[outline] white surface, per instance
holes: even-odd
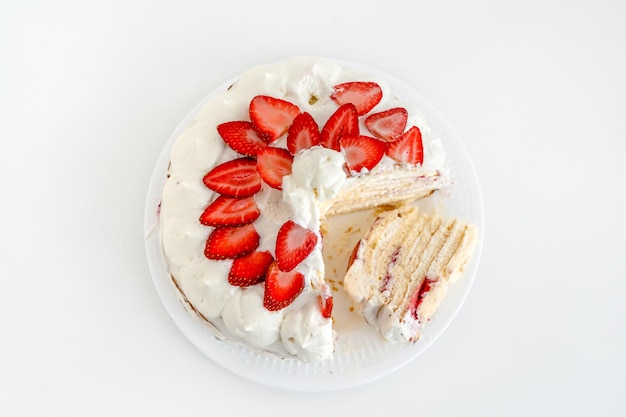
[[[172,320],[189,340],[211,359],[230,371],[257,383],[287,390],[310,392],[328,391],[349,388],[379,379],[412,361],[432,345],[452,322],[468,295],[478,271],[483,238],[484,210],[481,192],[473,165],[461,140],[446,120],[428,100],[412,87],[375,68],[342,61],[343,66],[357,73],[368,74],[386,82],[392,91],[400,92],[416,106],[427,121],[432,137],[440,139],[445,151],[451,184],[444,194],[438,193],[420,202],[421,207],[432,212],[433,205],[441,215],[458,217],[477,225],[479,232],[479,241],[473,258],[459,282],[451,286],[441,306],[421,332],[422,338],[415,344],[399,344],[387,342],[370,326],[355,313],[349,314],[347,295],[340,291],[334,292],[333,326],[336,332],[335,352],[332,358],[314,363],[304,363],[297,359],[272,354],[235,341],[224,326],[217,324],[220,333],[226,334],[226,341],[218,340],[208,326],[184,304],[174,286],[162,255],[158,211],[169,165],[172,147],[210,97],[221,93],[236,81],[237,77],[219,86],[188,112],[169,138],[157,161],[148,188],[145,212],[145,231],[148,262],[157,291]],[[325,248],[345,247],[347,256],[362,236],[354,233],[346,243],[347,229],[358,229],[367,222],[356,220],[346,221],[346,215],[331,222],[328,228],[334,231],[324,236]],[[328,264],[326,278],[332,282],[342,281],[343,277],[333,271],[346,271],[346,260],[334,255],[332,265]],[[351,217],[369,218],[370,223],[374,217],[370,213]]]
[[[626,252],[624,179],[626,86],[625,7],[620,1],[420,2],[407,12],[407,2],[320,1],[297,7],[290,1],[190,2],[59,2],[3,2],[0,6],[0,330],[0,415],[223,415],[227,412],[252,415],[393,414],[509,416],[546,415],[625,415],[626,275],[622,261]],[[261,386],[223,370],[187,341],[166,314],[150,278],[143,242],[143,208],[152,168],[171,131],[191,107],[217,85],[255,63],[272,61],[299,53],[331,56],[374,66],[416,86],[445,115],[464,142],[479,174],[485,205],[485,240],[479,273],[464,307],[440,339],[409,365],[376,382],[338,392],[301,394]]]

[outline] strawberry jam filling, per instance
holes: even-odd
[[[416,320],[420,320],[418,316],[418,310],[424,298],[429,292],[437,279],[432,279],[425,277],[422,282],[419,288],[415,291],[410,300],[408,310],[412,317]]]
[[[391,284],[393,277],[391,273],[391,268],[397,263],[397,259],[400,251],[400,247],[397,247],[392,254],[388,268],[386,273],[381,282],[380,288],[380,292],[385,292],[390,290]]]

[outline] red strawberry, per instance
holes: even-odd
[[[370,170],[377,165],[384,155],[387,147],[387,143],[371,137],[360,135],[344,136],[340,141],[340,147],[345,157],[348,168],[350,172],[358,173],[364,169]]]
[[[259,151],[267,146],[267,142],[259,136],[251,123],[246,121],[233,121],[220,124],[217,127],[218,132],[224,141],[234,150],[240,154],[248,156],[255,156]]]
[[[360,246],[361,244],[361,240],[359,240],[356,244],[349,258],[347,266],[347,269],[349,269],[357,258],[357,254]]]
[[[287,101],[272,97],[260,95],[253,98],[250,103],[249,110],[250,119],[256,130],[263,139],[269,142],[275,141],[286,132],[296,116],[300,113],[300,109],[295,105]]]
[[[325,296],[319,295],[318,296],[318,302],[321,312],[322,316],[325,318],[331,318],[332,314],[333,304],[333,299],[332,295]]]
[[[260,238],[253,224],[250,224],[238,227],[219,227],[214,229],[207,239],[204,254],[209,259],[232,259],[249,254],[257,248],[259,244]]]
[[[382,89],[377,83],[371,82],[349,82],[334,86],[335,91],[330,97],[340,105],[351,103],[355,105],[358,115],[360,116],[365,114],[372,110],[380,101],[382,97]]]
[[[393,142],[389,143],[386,153],[388,156],[398,162],[404,162],[415,165],[423,163],[423,148],[421,132],[418,127],[413,126],[403,134],[400,138]]]
[[[388,110],[370,115],[364,121],[366,127],[375,137],[388,142],[392,142],[400,137],[404,131],[406,127],[408,116],[408,111],[404,108],[393,108]]]
[[[273,262],[268,269],[265,281],[264,306],[267,310],[274,311],[280,310],[286,307],[294,301],[304,288],[305,280],[304,275],[298,271],[284,272],[278,266],[277,262]]]
[[[267,147],[257,155],[257,167],[261,177],[270,187],[281,190],[282,188],[282,180],[283,176],[291,174],[293,156],[285,149],[273,147]]]
[[[359,133],[359,129],[357,112],[355,106],[350,103],[341,106],[331,115],[323,127],[321,133],[321,145],[334,150],[339,151],[339,140],[346,135],[355,135]]]
[[[294,120],[288,131],[287,142],[287,147],[290,152],[295,155],[299,151],[319,144],[321,137],[318,125],[310,114],[305,112],[298,115]]]
[[[228,277],[228,281],[231,285],[243,287],[251,286],[264,281],[269,265],[275,260],[269,251],[256,251],[247,255],[234,259]]]
[[[276,258],[279,266],[282,271],[291,271],[312,252],[317,242],[317,235],[312,231],[301,226],[290,220],[281,226],[278,232],[277,237],[275,251]]]
[[[261,189],[261,178],[257,170],[257,165],[255,160],[251,158],[240,158],[220,164],[204,176],[203,183],[209,188],[221,194],[236,197],[246,197],[254,194]]]
[[[419,320],[421,319],[418,316],[418,309],[424,298],[428,293],[431,289],[434,283],[436,283],[437,279],[432,279],[425,277],[422,282],[419,288],[414,292],[409,301],[408,312],[410,312],[414,319]]]
[[[221,195],[206,208],[199,219],[202,224],[209,226],[240,226],[251,223],[259,217],[260,211],[255,201],[254,197],[237,198]]]

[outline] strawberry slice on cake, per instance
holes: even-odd
[[[369,112],[381,101],[383,93],[380,85],[374,82],[348,82],[334,86],[334,92],[330,97],[340,105],[350,103],[355,106],[357,114],[361,116]]]
[[[305,286],[305,278],[303,274],[294,270],[288,272],[281,270],[277,262],[273,262],[270,266],[267,272],[267,276],[265,280],[265,290],[263,303],[264,307],[271,311],[275,311],[280,310],[290,305],[303,290]]]
[[[392,142],[399,138],[404,133],[407,123],[408,117],[408,113],[406,109],[401,107],[397,107],[377,113],[369,115],[364,121],[366,128],[377,138],[388,142]]]
[[[289,102],[273,97],[262,95],[253,98],[250,103],[249,109],[249,113],[252,125],[261,138],[271,143],[275,141],[287,131],[300,111],[299,107]]]
[[[282,181],[283,177],[290,174],[293,160],[293,157],[290,152],[282,148],[272,147],[267,147],[257,154],[257,168],[260,175],[264,182],[271,187],[280,190],[282,189]]]
[[[417,126],[413,126],[403,134],[396,140],[388,145],[386,152],[388,156],[398,162],[419,165],[423,164],[423,145],[421,132]]]
[[[249,254],[234,259],[228,276],[228,282],[232,285],[240,287],[248,287],[263,282],[266,276],[267,270],[274,260],[272,254],[268,251],[256,251]]]
[[[368,171],[374,168],[380,161],[385,154],[387,148],[387,144],[377,139],[362,135],[350,135],[340,138],[340,148],[346,159],[346,165],[351,173],[359,173],[364,170]]]
[[[253,224],[243,225],[245,226],[233,227],[228,226],[215,228],[207,238],[205,250],[205,256],[209,259],[219,260],[228,259],[234,259],[248,254],[255,250],[259,244],[260,238]]]
[[[241,226],[252,223],[260,216],[260,211],[253,197],[237,198],[221,195],[208,206],[202,214],[199,219],[202,224],[208,226]]]
[[[261,190],[261,177],[257,169],[257,163],[255,159],[249,158],[239,158],[222,163],[215,167],[203,177],[203,182],[205,186],[217,193],[233,197],[245,197],[253,195]]]
[[[339,151],[339,141],[343,136],[354,135],[359,133],[358,117],[356,108],[353,103],[345,103],[338,108],[329,118],[324,125],[321,132],[321,137],[320,141],[321,145],[327,148]]]
[[[253,124],[247,121],[233,121],[221,124],[217,126],[217,130],[224,141],[226,143],[239,154],[252,157],[256,156],[258,152],[266,147],[268,143],[265,139],[258,134]]]
[[[312,231],[299,225],[293,221],[289,220],[281,226],[278,231],[275,251],[277,260],[278,267],[283,271],[288,272],[292,270],[304,260],[313,250],[317,242],[317,235]]]
[[[287,139],[287,148],[292,155],[296,155],[299,151],[310,148],[319,144],[321,140],[321,137],[319,127],[317,123],[309,113],[303,112],[294,118],[292,125],[289,127]]]

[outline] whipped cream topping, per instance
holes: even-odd
[[[386,82],[371,76],[350,71],[329,60],[311,57],[295,57],[279,63],[255,67],[247,71],[225,92],[209,99],[190,125],[177,140],[172,149],[168,177],[163,192],[160,215],[160,230],[164,256],[171,273],[192,305],[206,318],[225,327],[235,338],[241,338],[253,346],[278,348],[305,361],[316,361],[331,357],[333,350],[332,320],[322,317],[316,296],[328,290],[324,283],[324,264],[321,250],[322,240],[319,234],[321,214],[318,203],[331,198],[351,179],[344,170],[345,160],[342,153],[320,147],[304,150],[295,156],[291,175],[284,177],[282,192],[266,186],[254,197],[262,215],[253,223],[262,239],[258,250],[268,250],[274,255],[277,229],[289,219],[318,233],[318,243],[314,251],[297,268],[307,279],[303,293],[293,304],[278,312],[269,312],[263,306],[263,283],[247,288],[232,287],[227,280],[232,260],[211,261],[204,256],[205,241],[213,228],[201,224],[197,219],[216,195],[202,183],[203,176],[219,163],[236,158],[237,154],[224,143],[215,126],[228,121],[248,120],[249,103],[256,95],[267,95],[293,102],[304,112],[309,112],[321,127],[338,106],[330,97],[336,84],[352,81],[375,81],[382,87],[383,99],[371,112],[397,107],[405,107],[409,113],[408,125],[418,125],[422,133],[425,167],[443,166],[444,156],[440,141],[432,136],[421,112],[402,97],[391,90]],[[376,169],[386,169],[395,163],[385,156]],[[271,146],[286,147],[286,134]],[[366,131],[361,117],[361,130]]]
[[[333,342],[334,336],[332,328],[326,325],[327,320],[320,315],[316,297],[312,297],[312,294],[307,294],[302,297],[307,299],[301,308],[292,310],[286,315],[280,331],[280,335],[285,348],[289,353],[297,356],[307,362],[315,362],[328,357],[333,354]]]
[[[275,342],[279,339],[280,335],[279,331],[283,320],[283,311],[269,311],[263,307],[263,287],[258,285],[242,289],[234,293],[232,297],[228,300],[223,310],[222,315],[223,320],[227,328],[235,335],[242,338],[255,347],[265,347]]]
[[[295,156],[291,175],[283,177],[283,199],[292,208],[294,221],[304,227],[314,230],[319,230],[321,214],[318,203],[331,199],[342,189],[347,180],[347,175],[344,168],[345,164],[345,158],[341,153],[333,150],[318,146],[302,151]]]

